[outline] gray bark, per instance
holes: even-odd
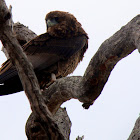
[[[40,124],[40,120],[36,117],[34,113],[31,113],[31,114],[27,121],[25,131],[26,129],[26,134],[29,140],[48,140],[48,134],[45,133],[44,128],[43,129],[41,122]],[[66,140],[69,140],[69,138],[71,130],[71,122],[68,115],[67,116],[67,112],[65,108],[59,108],[55,115],[53,117],[55,123],[57,124],[60,131],[62,133]]]
[[[129,140],[140,140],[140,118],[139,116],[132,131],[128,139]]]
[[[36,34],[27,27],[20,23],[19,22],[15,23],[12,21],[11,20],[12,24],[13,25],[9,25],[12,27],[13,31],[13,33],[21,46],[28,42],[29,41],[37,36]],[[2,50],[6,56],[7,58],[8,59],[9,59],[9,55],[5,47],[3,46],[2,45]]]
[[[75,139],[78,140],[84,140],[84,136],[80,137],[79,136]]]
[[[127,56],[132,53],[135,49],[139,47],[140,37],[140,14],[133,19],[128,24],[124,26],[117,32],[111,37],[104,42],[102,44],[99,48],[98,50],[91,60],[87,68],[83,77],[82,76],[78,77],[77,76],[73,77],[67,77],[60,79],[59,78],[56,82],[43,92],[44,97],[47,93],[47,97],[45,98],[47,105],[51,111],[52,113],[56,111],[62,103],[73,98],[77,99],[81,102],[83,102],[83,107],[87,109],[96,100],[101,93],[111,73],[111,72],[117,63],[123,58]],[[55,106],[50,106],[53,104]]]

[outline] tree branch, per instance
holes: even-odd
[[[138,15],[131,21],[126,25],[123,27],[111,37],[105,41],[104,42],[100,47],[96,53],[91,60],[84,75],[83,79],[81,82],[81,84],[84,88],[85,89],[83,95],[82,93],[83,100],[81,101],[90,105],[91,102],[97,99],[97,98],[101,93],[109,77],[111,72],[116,64],[123,58],[127,56],[131,53],[138,47],[140,40],[140,24],[138,24],[138,23],[140,19],[140,15]],[[87,100],[83,99],[86,98]]]
[[[72,98],[78,99],[79,101],[84,102],[83,107],[87,109],[96,100],[101,93],[109,77],[111,72],[117,63],[123,58],[127,56],[135,50],[135,49],[140,47],[140,14],[133,19],[128,24],[124,26],[117,32],[103,43],[102,44],[96,53],[91,60],[87,68],[83,77],[68,77],[57,80],[56,82],[43,92],[43,96],[44,95],[46,99],[46,103],[49,109],[52,113],[55,113],[61,104],[66,101],[71,99]]]
[[[128,139],[126,140],[139,140],[140,138],[140,118],[139,116],[132,131]]]
[[[26,134],[29,140],[36,140],[34,139],[41,140],[46,140],[48,139],[48,135],[46,135],[45,131],[44,133],[44,128],[42,128],[42,124],[41,124],[39,119],[36,117],[34,113],[31,113],[31,114],[27,121],[26,126]],[[69,138],[71,130],[71,122],[67,114],[67,112],[65,108],[59,108],[55,115],[53,117],[56,124],[58,125],[59,129],[66,139],[67,140],[69,140]]]
[[[12,21],[12,20],[11,18],[12,26],[10,25],[12,27],[14,35],[18,41],[21,46],[22,46],[28,42],[29,41],[36,37],[37,35],[27,27],[20,23],[19,22],[15,23]],[[8,55],[7,51],[3,45],[1,50],[5,53],[5,54],[7,58],[8,59],[9,59],[9,55]]]
[[[35,76],[31,63],[30,64],[26,56],[23,52],[20,46],[20,45],[14,35],[10,26],[9,25],[8,20],[10,19],[11,15],[11,13],[9,17],[9,12],[4,0],[0,0],[0,21],[1,25],[0,34],[0,38],[10,57],[12,62],[16,67],[18,71],[19,76],[21,80],[23,87],[28,98],[31,106],[31,108],[37,118],[39,118],[43,128],[48,135],[48,139],[65,139],[64,137],[59,130],[57,125],[54,122],[52,118],[52,116],[50,112],[45,104],[43,99],[42,98],[41,93],[36,76]]]

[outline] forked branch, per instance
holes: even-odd
[[[89,108],[98,97],[101,93],[115,65],[123,58],[127,56],[132,53],[135,49],[140,47],[140,14],[133,19],[128,24],[124,26],[117,32],[111,37],[102,43],[102,44],[96,53],[91,60],[87,68],[83,77],[68,77],[60,79],[44,91],[43,95],[46,95],[45,99],[48,107],[51,112],[55,112],[59,107],[62,103],[73,98],[77,99],[81,102],[83,102],[83,107],[85,108]]]

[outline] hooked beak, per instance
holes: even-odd
[[[54,19],[50,19],[52,20],[48,19],[46,22],[47,26],[47,29],[50,27],[54,26],[55,25],[59,23]]]

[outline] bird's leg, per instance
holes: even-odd
[[[56,75],[53,73],[51,73],[51,81],[45,86],[48,87],[56,81]]]
[[[56,80],[56,75],[53,73],[51,73],[51,82],[55,82]]]

